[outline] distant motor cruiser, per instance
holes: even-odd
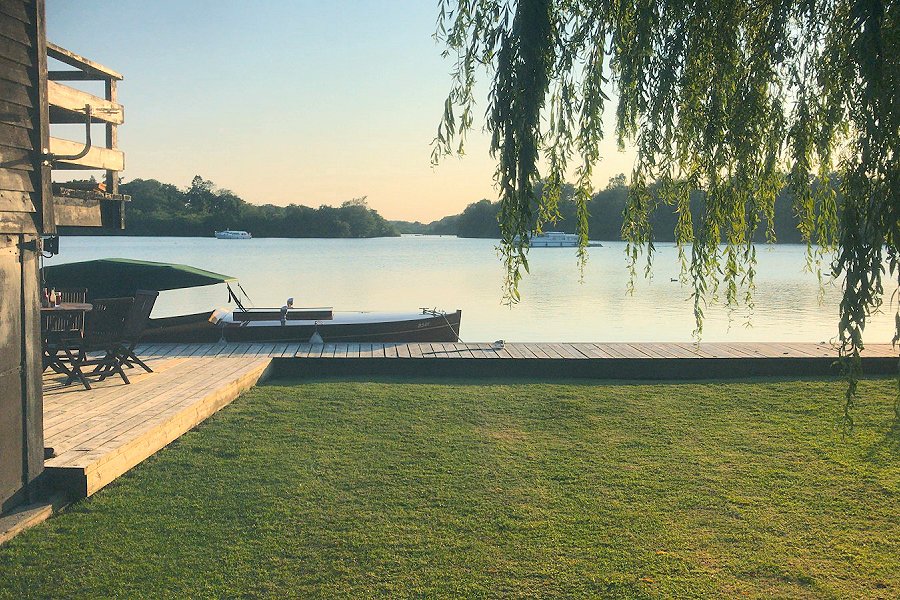
[[[579,238],[578,234],[553,231],[531,236],[529,242],[530,248],[571,248],[578,247],[579,243]],[[588,246],[597,247],[603,246],[598,242],[588,242]]]
[[[250,233],[246,231],[234,230],[226,230],[224,231],[215,231],[214,236],[218,239],[253,239]]]

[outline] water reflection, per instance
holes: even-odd
[[[218,240],[212,238],[66,237],[61,240],[61,255],[47,261],[51,264],[108,257],[120,257],[183,263],[238,277],[256,306],[279,306],[291,295],[298,306],[334,306],[336,310],[407,310],[425,307],[463,310],[462,339],[475,341],[690,341],[694,326],[690,288],[671,280],[680,274],[674,245],[659,245],[651,280],[636,280],[634,296],[628,296],[624,244],[611,242],[591,250],[581,283],[574,249],[535,249],[530,254],[531,273],[521,283],[522,303],[512,308],[501,305],[503,274],[492,240],[415,236],[367,240],[293,239]],[[703,340],[824,342],[835,337],[840,287],[834,283],[825,286],[823,305],[818,304],[819,288],[816,276],[804,271],[806,247],[794,245],[759,246],[754,315],[741,308],[731,314],[720,305],[707,307]],[[223,286],[162,293],[154,316],[200,311],[227,304]],[[893,334],[893,314],[878,314],[866,328],[867,342],[888,342]]]

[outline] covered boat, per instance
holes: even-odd
[[[447,313],[432,309],[396,313],[390,312],[335,312],[331,307],[317,308],[291,308],[285,312],[277,308],[259,309],[245,307],[231,285],[243,291],[235,277],[184,265],[115,258],[47,266],[42,270],[46,286],[62,289],[87,288],[87,299],[132,296],[137,289],[159,291],[223,284],[228,288],[229,299],[237,306],[232,310],[223,308],[192,314],[150,319],[142,340],[149,342],[214,342],[223,341],[260,342],[304,342],[321,339],[325,343],[344,342],[454,342],[458,340],[461,312]]]

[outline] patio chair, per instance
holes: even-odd
[[[93,307],[86,320],[84,336],[79,344],[75,345],[74,352],[68,351],[71,370],[66,385],[77,379],[88,389],[90,389],[89,378],[96,377],[101,381],[117,372],[126,384],[130,383],[122,368],[121,357],[118,351],[123,337],[125,322],[135,298],[127,297],[123,298],[96,299],[92,301]],[[86,373],[84,369],[93,365],[93,370]]]
[[[154,372],[135,353],[135,349],[142,336],[159,293],[159,291],[137,290],[131,308],[125,321],[123,335],[118,350],[122,365],[130,368],[137,364],[147,372]]]
[[[83,337],[84,329],[84,312],[42,313],[41,318],[42,348],[44,353],[43,370],[50,368],[59,373],[69,374],[59,360],[59,354],[65,352],[64,348],[78,342]],[[57,290],[61,303],[86,303],[87,289],[81,289]]]

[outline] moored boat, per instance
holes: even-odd
[[[578,247],[578,235],[561,232],[552,231],[541,234],[532,236],[529,241],[530,248],[545,247]]]
[[[171,342],[190,343],[228,341],[251,342],[296,342],[321,341],[326,343],[349,342],[458,342],[461,311],[450,313],[432,309],[404,312],[336,312],[331,307],[321,308],[276,308],[245,308],[231,284],[243,291],[236,278],[183,265],[124,259],[102,259],[44,267],[43,275],[47,285],[60,289],[87,288],[87,299],[133,296],[137,290],[161,291],[224,284],[228,290],[229,300],[235,303],[235,308],[221,308],[190,314],[150,319],[142,339],[147,342]]]
[[[554,231],[533,235],[529,239],[529,248],[574,248],[579,246],[579,235],[574,233],[569,233]],[[593,242],[589,241],[587,245],[593,247],[600,247],[603,245],[599,242]]]
[[[427,309],[409,313],[377,312],[337,312],[327,309],[302,309],[289,311],[286,320],[282,324],[279,311],[271,309],[221,310],[171,317],[151,319],[142,339],[148,342],[309,342],[316,334],[325,343],[360,342],[457,342],[462,312],[448,313]]]
[[[240,230],[226,230],[222,231],[215,231],[214,236],[218,239],[252,239],[252,236],[249,232]]]

